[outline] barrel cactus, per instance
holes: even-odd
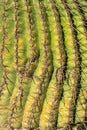
[[[0,0],[0,130],[87,130],[87,79],[86,75],[87,71],[87,7],[87,0]]]

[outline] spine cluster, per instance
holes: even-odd
[[[35,129],[42,130],[86,130],[87,126],[87,62],[87,1],[85,0],[1,0],[0,3],[0,126],[1,130],[37,130]]]

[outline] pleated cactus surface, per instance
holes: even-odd
[[[85,0],[0,0],[0,130],[87,130],[87,1]]]

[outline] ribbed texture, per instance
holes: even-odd
[[[87,0],[0,0],[0,130],[37,130],[35,129],[44,130],[86,130],[87,124],[87,60]]]

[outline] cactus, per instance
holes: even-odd
[[[0,130],[64,130],[87,130],[87,82],[86,76],[87,70],[87,63],[86,59],[87,53],[87,8],[87,0],[1,0],[0,3]]]

